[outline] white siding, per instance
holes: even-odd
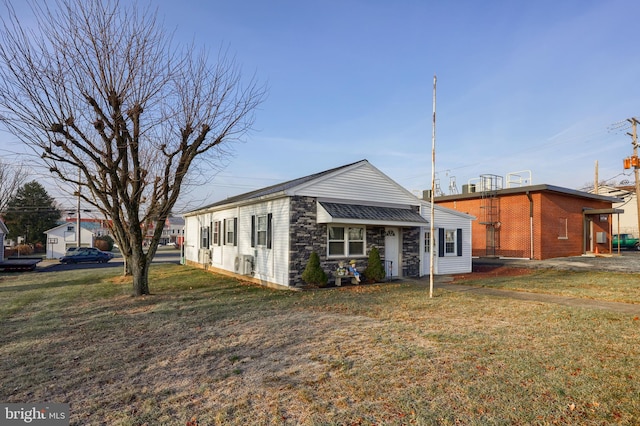
[[[463,273],[472,272],[471,240],[471,222],[474,218],[446,208],[436,206],[434,210],[435,219],[434,221],[436,244],[434,255],[434,273],[440,275]],[[462,229],[462,256],[452,256],[438,257],[438,229],[442,228],[447,229]],[[421,215],[430,221],[430,207],[428,203],[422,203]],[[421,250],[423,258],[429,254],[424,252],[424,233],[430,229],[429,227],[423,227],[421,234]],[[422,265],[421,275],[426,275],[429,273],[428,262],[423,260]]]
[[[186,218],[185,219],[185,227],[183,247],[185,260],[196,262],[198,261],[198,256],[200,224],[199,216],[191,216]]]
[[[185,256],[187,260],[198,262],[200,231],[201,226],[211,226],[212,222],[230,220],[237,218],[237,245],[225,244],[224,237],[224,224],[220,229],[222,240],[220,245],[214,244],[211,237],[211,266],[231,272],[235,272],[235,261],[237,256],[250,255],[254,257],[254,273],[252,277],[261,281],[288,286],[289,248],[289,198],[282,198],[244,206],[229,208],[207,213],[185,217]],[[251,216],[267,215],[272,213],[272,245],[270,249],[265,246],[251,247]]]
[[[355,167],[345,169],[334,175],[330,175],[320,180],[312,182],[293,191],[294,195],[299,195],[331,199],[343,199],[351,201],[363,201],[377,203],[386,203],[408,205],[418,205],[419,201],[415,196],[368,163],[360,163]]]
[[[289,260],[289,217],[290,207],[289,198],[282,198],[240,208],[239,243],[241,254],[251,254],[254,258],[254,278],[272,283],[288,286]],[[251,217],[272,214],[272,244],[270,249],[264,246],[251,247]]]

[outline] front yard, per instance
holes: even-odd
[[[633,424],[640,414],[640,320],[625,315],[532,302],[440,291],[430,300],[426,283],[371,285],[302,292],[279,291],[253,286],[184,266],[153,265],[150,297],[130,298],[130,283],[108,270],[0,275],[0,402],[67,402],[71,408],[71,425],[245,424]],[[556,273],[545,278],[568,288],[594,286],[589,274]],[[526,286],[535,275],[499,278],[513,287]]]

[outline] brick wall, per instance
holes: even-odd
[[[499,204],[496,256],[542,259],[579,255],[583,253],[585,227],[583,217],[583,208],[603,209],[611,207],[611,203],[552,192],[545,191],[531,193],[533,204],[533,257],[531,253],[531,237],[530,200],[525,193],[500,195]],[[487,256],[487,226],[481,223],[484,216],[483,200],[479,197],[471,199],[436,201],[438,205],[473,215],[479,219],[472,222],[472,256]],[[608,221],[600,222],[600,216],[594,218],[594,239],[596,232],[608,232]],[[605,252],[609,249],[604,245],[599,245],[599,252]]]

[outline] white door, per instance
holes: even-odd
[[[385,230],[385,270],[387,277],[400,277],[400,235],[399,228],[393,228],[387,227]]]
[[[422,233],[423,239],[423,243],[421,244],[422,250],[422,275],[430,275],[430,266],[431,262],[430,247],[431,242],[430,239],[430,229],[424,227]],[[437,246],[437,238],[434,242],[434,248],[433,252],[436,257],[434,257],[434,273],[437,273],[437,255],[438,251]],[[434,235],[437,235],[437,230],[438,229],[434,230]]]

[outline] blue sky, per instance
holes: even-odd
[[[630,0],[502,1],[382,1],[378,0],[306,1],[182,1],[154,1],[167,28],[175,30],[175,40],[208,47],[214,54],[221,45],[228,46],[247,76],[254,75],[269,86],[269,96],[256,113],[255,129],[243,143],[235,144],[229,164],[208,186],[193,190],[188,196],[196,205],[207,204],[232,195],[365,159],[411,192],[430,188],[433,76],[437,74],[436,172],[446,194],[452,176],[459,187],[482,174],[504,175],[531,169],[533,184],[545,183],[577,189],[594,180],[595,161],[599,161],[599,179],[633,180],[632,172],[622,169],[622,159],[633,152],[627,128],[611,130],[628,117],[640,116],[640,65],[636,19],[640,14],[640,2]],[[11,136],[0,132],[0,154],[18,150]]]

